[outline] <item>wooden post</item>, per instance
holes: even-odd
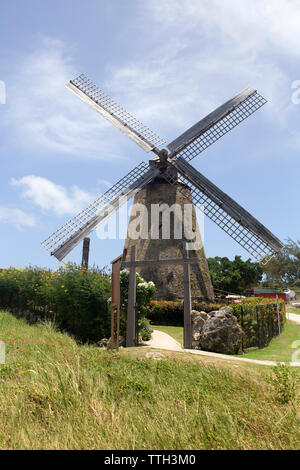
[[[82,267],[88,269],[89,257],[90,239],[91,238],[85,237],[83,241],[82,259]]]
[[[114,313],[115,307],[111,302],[111,342],[110,349],[113,349],[114,347],[114,317]]]
[[[134,265],[135,261],[135,253],[136,249],[135,246],[132,246],[131,251],[131,262],[129,278],[128,300],[127,317],[126,347],[131,347],[135,345],[135,331],[136,327],[135,323],[136,315],[135,309],[136,299],[136,266]]]
[[[190,263],[185,262],[183,266],[184,272],[184,349],[192,349],[192,329],[191,312],[192,308],[191,299],[190,274]],[[184,259],[187,260],[187,253],[185,250],[184,255]]]
[[[122,256],[120,256],[111,262],[112,266],[111,285],[111,350],[114,346],[114,324],[115,310],[117,314],[116,325],[116,347],[117,353],[119,350],[120,322],[120,274],[121,262]]]

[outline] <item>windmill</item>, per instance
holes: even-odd
[[[200,206],[204,213],[257,260],[265,263],[275,254],[280,251],[284,244],[248,212],[192,166],[190,161],[264,105],[267,101],[252,88],[247,88],[209,114],[173,141],[167,145],[167,149],[160,150],[165,141],[136,119],[106,94],[83,74],[68,83],[66,87],[98,112],[147,152],[152,152],[156,155],[147,162],[142,162],[138,165],[92,203],[41,243],[48,251],[60,261],[81,241],[98,226],[105,221],[126,202],[133,197],[147,204],[164,185],[168,185],[168,191],[162,191],[161,199],[172,193],[177,201],[182,196],[183,202],[192,201],[194,205]],[[140,244],[137,250],[137,259],[150,254],[159,255],[161,250],[168,258],[168,250],[172,245],[171,241],[162,246],[164,241],[160,239],[152,241],[133,241]],[[203,249],[198,254],[199,258],[198,275],[195,279],[202,283],[202,296],[213,299],[213,292]],[[166,272],[157,273],[162,285],[166,283]],[[147,279],[156,273],[142,272],[142,275]],[[124,248],[130,249],[132,242],[128,238]],[[177,250],[183,244],[177,244]]]

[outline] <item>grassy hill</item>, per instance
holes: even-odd
[[[271,386],[255,367],[245,367],[202,358],[190,357],[183,353],[178,354],[165,352],[162,360],[146,359],[145,354],[150,350],[145,348],[123,349],[119,355],[101,350],[95,346],[79,345],[69,336],[58,332],[50,325],[39,325],[31,326],[7,313],[0,311],[0,337],[7,345],[7,364],[0,367],[0,449],[294,449],[299,448],[299,436],[300,416],[294,401],[284,404],[279,403],[277,389]],[[271,374],[271,370],[266,368],[264,374]]]

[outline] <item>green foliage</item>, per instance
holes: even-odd
[[[144,341],[148,341],[152,338],[151,337],[153,330],[148,319],[144,317],[142,317],[138,322],[138,326],[140,338]]]
[[[243,349],[254,347],[262,348],[268,345],[273,337],[278,335],[279,331],[277,309],[277,305],[272,298],[266,298],[253,297],[244,299],[241,303],[235,304],[231,304],[235,315],[244,332],[243,345]],[[284,301],[280,299],[278,303],[279,308],[280,330],[283,330],[286,317],[285,316],[286,310]]]
[[[236,303],[230,304],[236,317],[244,332],[243,344],[243,348],[258,347],[262,348],[268,345],[272,338],[278,335],[279,331],[278,325],[277,306],[273,299],[254,297],[243,299],[242,303]],[[149,304],[147,316],[152,324],[176,326],[183,326],[183,320],[184,314],[183,307],[183,303],[167,301],[153,301]],[[193,303],[193,310],[209,312],[220,309],[224,304]],[[280,299],[278,303],[279,309],[280,327],[282,332],[285,322],[285,305],[284,301]]]
[[[33,267],[22,269],[12,268],[0,271],[0,307],[8,309],[17,315],[26,317],[31,322],[47,320],[54,321],[59,329],[70,333],[82,341],[97,341],[104,337],[110,336],[110,316],[109,309],[111,282],[110,276],[105,270],[93,269],[87,270],[76,265],[70,263],[54,271]],[[157,290],[152,282],[147,283],[137,274],[137,287],[138,319],[144,318],[147,311],[147,306]],[[120,276],[121,290],[121,301],[122,305],[120,323],[121,336],[125,334],[129,275],[128,271],[123,271]],[[141,327],[145,336],[150,333],[144,320]]]
[[[150,320],[152,324],[162,325],[183,326],[183,302],[167,301],[151,301],[148,307],[146,316]],[[222,304],[210,304],[202,302],[193,302],[193,309],[195,310],[209,312],[221,308]]]
[[[233,262],[226,257],[216,257],[207,259],[213,286],[214,289],[236,294],[243,294],[246,288],[256,285],[262,279],[263,271],[259,263],[253,263],[249,258],[247,261],[243,261],[240,256],[235,256]]]
[[[233,450],[299,449],[299,432],[300,420],[299,409],[291,402],[283,405],[274,399],[274,389],[270,387],[257,371],[257,367],[240,362],[238,367],[230,361],[225,362],[214,358],[164,351],[160,361],[145,358],[146,348],[133,348],[121,350],[118,355],[91,345],[76,343],[69,335],[54,331],[48,324],[29,325],[22,319],[17,319],[8,313],[0,312],[0,336],[7,346],[7,366],[0,366],[0,449],[29,450],[95,449],[144,450]]]
[[[152,281],[146,282],[137,272],[136,277],[136,300],[138,309],[137,312],[137,320],[138,332],[139,336],[145,341],[150,340],[152,331],[149,324],[147,324],[146,316],[148,312],[147,308],[151,300],[154,296],[156,292],[156,287]],[[129,280],[129,271],[125,269],[121,271],[120,276],[121,307],[121,311],[123,312],[123,316],[126,317],[128,296]]]
[[[110,277],[106,272],[97,270],[85,270],[74,264],[69,264],[56,270],[52,271],[35,267],[30,267],[23,270],[15,268],[0,271],[0,304],[2,308],[6,308],[19,315],[25,316],[30,321],[50,319],[56,323],[59,329],[68,331],[81,341],[96,341],[105,336],[109,329],[109,319],[107,301],[110,294]]]
[[[291,402],[295,402],[297,396],[297,392],[299,384],[299,376],[295,370],[293,370],[288,366],[284,364],[279,364],[276,366],[272,367],[272,376],[265,378],[274,388],[276,393],[276,397],[279,403],[286,404]]]
[[[294,241],[289,238],[283,249],[264,266],[265,280],[265,285],[285,286],[290,285],[294,287],[300,287],[300,240]]]

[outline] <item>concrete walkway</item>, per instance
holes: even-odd
[[[300,314],[298,315],[299,314],[288,313],[288,311],[286,315],[288,320],[293,321],[300,324]]]
[[[182,349],[180,344],[176,340],[166,333],[154,329],[151,340],[143,343],[144,346],[150,347],[156,349],[162,349],[172,351],[183,352],[197,355],[202,356],[211,357],[220,359],[262,365],[272,366],[277,365],[277,362],[264,360],[249,359],[242,357],[227,355],[211,352],[204,351],[200,350]],[[289,315],[288,319],[300,323],[300,315],[288,314]],[[300,367],[300,362],[290,362],[289,365],[293,367]]]
[[[176,341],[176,340],[166,333],[156,330],[154,330],[152,334],[151,340],[143,343],[146,346],[154,348],[164,349],[174,351],[183,351],[179,342]]]

